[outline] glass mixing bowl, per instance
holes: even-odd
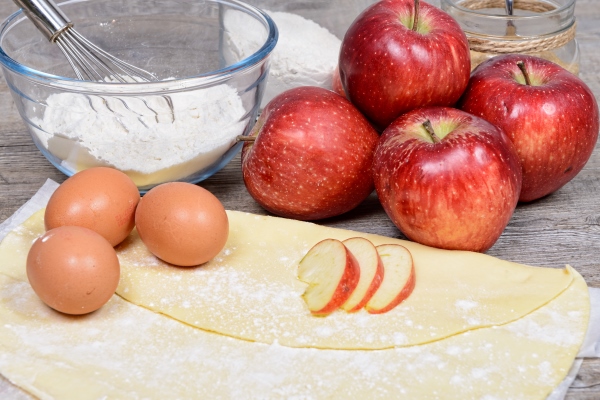
[[[277,42],[277,28],[269,16],[257,8],[235,0],[179,0],[159,1],[137,0],[78,0],[60,3],[59,7],[72,21],[76,30],[92,42],[119,58],[155,74],[160,82],[104,83],[78,80],[58,46],[48,41],[20,11],[13,14],[0,27],[0,64],[18,110],[35,144],[51,163],[68,176],[93,166],[110,166],[128,174],[142,192],[160,183],[177,180],[196,183],[209,177],[227,164],[242,147],[235,137],[249,133],[256,119],[269,70],[270,55]],[[248,34],[257,40],[248,55],[238,55],[231,47],[223,20],[232,17],[247,26]]]

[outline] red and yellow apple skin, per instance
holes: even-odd
[[[342,85],[347,96],[381,132],[398,116],[417,107],[428,106],[451,106],[458,100],[467,85],[470,74],[470,54],[467,38],[457,22],[442,10],[421,1],[418,14],[417,31],[412,30],[415,7],[415,0],[382,0],[366,9],[350,26],[342,42],[339,64]]]
[[[383,280],[377,291],[373,295],[365,305],[365,309],[372,314],[380,314],[388,312],[397,306],[410,296],[415,288],[416,280],[416,275],[412,255],[409,250],[403,246],[395,244],[385,244],[377,246],[377,251],[382,261],[384,268]]]
[[[312,247],[299,263],[298,272],[298,279],[309,284],[302,296],[312,314],[318,316],[325,316],[333,312],[346,302],[357,286],[360,278],[360,269],[357,261],[350,251],[345,247],[341,241],[334,239],[325,239]]]
[[[414,266],[412,266],[410,275],[409,279],[404,287],[400,291],[394,299],[386,306],[382,308],[376,308],[371,306],[367,303],[365,307],[368,313],[373,314],[381,314],[386,313],[390,311],[401,303],[409,297],[412,293],[415,287],[416,283],[416,276]]]
[[[519,201],[527,202],[543,197],[559,189],[576,176],[588,161],[596,144],[599,128],[599,115],[597,102],[587,85],[579,78],[557,64],[537,57],[512,54],[495,57],[481,64],[474,70],[468,86],[458,106],[462,109],[485,119],[503,129],[513,142],[518,152],[523,169],[523,184]],[[519,60],[523,62],[531,81],[530,85],[526,84],[524,76],[518,65]]]
[[[456,109],[445,107],[430,107],[415,110],[400,117],[385,130],[376,151],[373,171],[376,190],[383,208],[397,227],[411,240],[433,247],[483,252],[490,248],[500,236],[512,216],[518,200],[522,181],[522,170],[516,150],[506,134],[500,129],[482,119]],[[435,142],[422,124],[429,119],[439,141]]]
[[[316,87],[299,87],[285,92],[274,98],[264,109],[251,134],[255,136],[254,143],[246,142],[242,150],[242,166],[243,180],[250,195],[265,209],[276,215],[301,220],[316,220],[336,216],[355,208],[373,191],[372,163],[379,136],[363,115],[345,98],[331,91]]]

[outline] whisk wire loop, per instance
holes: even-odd
[[[53,0],[13,0],[16,4],[20,6],[26,15],[43,34],[52,42],[56,43],[64,55],[75,74],[79,80],[87,80],[99,82],[117,82],[124,83],[147,82],[155,82],[160,81],[154,74],[126,62],[116,57],[94,44],[74,29],[74,25],[70,20],[58,7]],[[175,121],[174,104],[168,95],[159,95],[158,98],[162,98],[170,110],[171,123]],[[159,122],[159,114],[145,99],[139,98],[142,102],[153,114],[157,122]],[[115,97],[128,109],[134,112],[143,125],[147,126],[141,117],[145,115],[132,110],[123,99]],[[104,102],[109,110],[114,113],[105,99]]]
[[[66,28],[55,38],[55,42],[64,54],[79,79],[97,81],[118,81],[122,83],[133,82],[144,82],[159,81],[154,75],[144,70],[119,59],[95,45],[72,28]]]
[[[97,46],[82,35],[78,33],[75,29],[69,29],[66,31],[74,37],[81,47],[82,51],[85,51],[86,55],[97,61],[110,72],[115,73],[114,69],[112,69],[102,60],[101,56],[108,60],[113,67],[117,67],[122,73],[115,74],[121,77],[126,76],[133,81],[155,82],[160,80],[155,75],[141,68],[135,66],[120,59],[115,57],[101,48]]]

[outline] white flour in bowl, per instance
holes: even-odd
[[[34,130],[42,145],[63,161],[62,165],[70,170],[76,171],[94,166],[107,165],[126,172],[139,187],[182,178],[207,167],[219,159],[224,152],[234,144],[236,136],[242,134],[248,121],[242,120],[246,112],[237,91],[227,85],[219,85],[214,87],[188,92],[171,93],[168,97],[172,103],[173,110],[164,96],[122,97],[93,96],[69,92],[54,94],[48,97],[43,118],[31,121],[40,128]]]
[[[279,37],[277,45],[271,55],[271,66],[266,91],[261,104],[261,109],[275,96],[289,89],[300,86],[318,86],[328,89],[332,88],[333,73],[337,65],[341,43],[340,39],[315,22],[293,13],[265,11],[272,17],[279,31]],[[251,23],[243,13],[237,12],[229,12],[225,15],[224,24],[226,30],[225,34],[228,45],[228,51],[224,55],[227,62],[234,63],[253,54],[265,40],[252,32],[260,32],[259,28],[253,29]]]

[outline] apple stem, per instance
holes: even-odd
[[[422,124],[425,129],[430,136],[433,142],[433,143],[437,143],[441,142],[441,139],[436,135],[432,125],[429,119],[426,119]]]
[[[256,136],[248,136],[238,135],[236,138],[236,142],[253,142],[256,140]]]
[[[523,61],[518,61],[517,64],[524,76],[526,85],[531,85],[531,82],[527,71],[525,65]]]
[[[419,16],[420,0],[414,0],[414,16],[413,21],[412,30],[416,32],[417,30]]]

